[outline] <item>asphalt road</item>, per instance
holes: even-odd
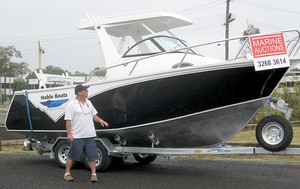
[[[253,189],[268,188],[276,189],[293,188],[299,188],[300,184],[300,163],[281,163],[259,162],[225,161],[188,159],[178,158],[167,161],[163,158],[159,158],[149,165],[142,165],[137,163],[134,159],[130,158],[122,163],[112,165],[108,171],[103,173],[98,173],[99,182],[95,183],[89,183],[90,172],[82,166],[73,169],[72,173],[75,179],[71,184],[63,180],[64,169],[60,168],[57,164],[46,155],[41,157],[34,153],[29,153],[7,154],[0,153],[0,186],[2,189],[29,188],[46,188],[57,189],[64,188],[80,189],[84,188],[135,189],[168,189],[187,188],[191,189],[195,188],[199,189],[203,188],[207,189],[214,188],[246,189],[249,188]]]

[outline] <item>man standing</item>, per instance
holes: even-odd
[[[88,95],[88,90],[89,86],[84,86],[80,84],[75,87],[76,98],[70,102],[66,108],[65,117],[66,123],[67,137],[71,144],[71,145],[66,163],[66,166],[64,178],[67,181],[72,181],[74,180],[70,173],[71,168],[73,164],[73,161],[81,161],[81,156],[84,150],[86,154],[88,161],[92,174],[91,178],[91,182],[96,182],[98,181],[96,173],[96,165],[95,160],[98,160],[99,158],[97,147],[94,139],[96,136],[95,126],[93,121],[99,122],[103,127],[107,127],[108,123],[100,118],[97,114],[98,113],[90,101],[87,99]]]

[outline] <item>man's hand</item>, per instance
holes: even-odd
[[[71,133],[71,121],[70,120],[66,120],[66,125],[67,135],[67,139],[71,142],[74,140],[73,135]]]
[[[107,122],[101,119],[100,119],[99,123],[104,127],[108,127],[109,125]]]
[[[102,120],[98,115],[95,115],[93,118],[93,119],[95,122],[99,122],[103,127],[108,127],[109,125],[106,121]]]
[[[71,135],[73,134],[67,134],[67,138],[71,143],[74,139],[73,136]]]

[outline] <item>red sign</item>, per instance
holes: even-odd
[[[280,55],[287,54],[284,38],[282,33],[276,33],[274,34],[258,35],[250,36],[250,40],[253,56],[254,58],[258,58],[270,56],[275,56]]]
[[[259,35],[257,35],[249,36],[249,41],[250,41],[253,58],[254,65],[256,71],[281,68],[290,66],[290,64],[284,39],[282,32],[278,32],[278,33]]]

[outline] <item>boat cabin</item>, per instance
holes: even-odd
[[[183,16],[172,13],[160,12],[148,12],[140,14],[123,16],[124,17],[104,17],[88,16],[88,20],[82,20],[79,29],[87,29],[94,30],[97,32],[105,61],[105,66],[107,70],[107,74],[106,77],[110,79],[115,78],[126,77],[130,75],[138,75],[158,72],[176,68],[203,64],[220,62],[220,60],[202,56],[193,49],[189,48],[185,41],[175,36],[170,30],[181,27],[191,25],[191,21]],[[125,53],[123,53],[125,44],[130,40],[134,44],[130,46]],[[119,39],[119,43],[118,46],[113,42]],[[162,31],[167,35],[161,35]]]

